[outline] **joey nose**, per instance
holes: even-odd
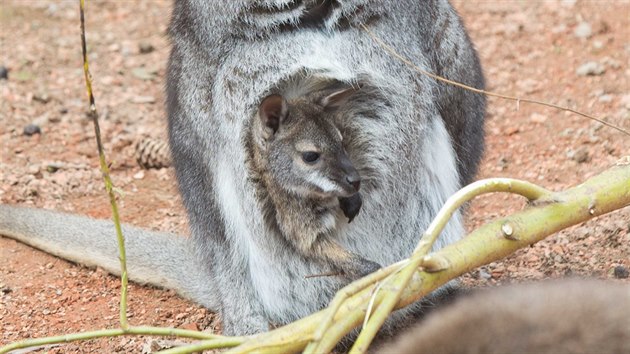
[[[359,174],[357,173],[353,173],[346,176],[346,181],[351,185],[352,185],[355,191],[355,192],[359,192],[361,180]]]

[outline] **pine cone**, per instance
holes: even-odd
[[[138,163],[142,168],[147,169],[155,168],[158,169],[171,166],[171,160],[170,151],[167,142],[161,140],[149,138],[144,138],[136,144],[135,156]]]

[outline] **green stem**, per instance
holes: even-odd
[[[0,348],[0,354],[8,353],[13,350],[27,348],[37,346],[71,342],[106,337],[111,337],[123,335],[142,335],[165,336],[174,336],[186,338],[217,340],[227,338],[217,335],[196,331],[168,328],[139,326],[137,327],[130,327],[127,329],[112,329],[91,331],[58,336],[45,337],[25,340],[16,342]]]
[[[105,186],[111,205],[113,221],[115,226],[119,248],[121,271],[121,285],[120,316],[120,324],[122,329],[129,328],[127,316],[127,305],[128,277],[126,261],[126,252],[124,244],[125,241],[122,232],[116,199],[113,189],[113,183],[111,179],[102,143],[98,118],[99,118],[92,89],[91,76],[87,56],[87,50],[85,30],[84,7],[84,0],[80,0],[80,16],[83,64],[84,74],[89,101],[90,114],[93,120],[101,170],[104,178]]]
[[[362,330],[351,350],[350,354],[358,354],[366,352],[370,344],[384,323],[399,301],[403,291],[407,286],[416,269],[422,264],[423,259],[428,253],[448,222],[459,207],[476,197],[484,194],[498,192],[507,192],[522,195],[531,201],[551,197],[553,193],[539,186],[525,181],[507,178],[495,178],[477,181],[463,188],[450,197],[438,213],[423,235],[414,252],[410,261],[395,279],[392,290],[387,290],[384,298]]]
[[[182,346],[161,351],[157,352],[163,354],[184,354],[201,352],[205,350],[217,349],[222,348],[229,348],[237,346],[241,344],[245,341],[245,337],[223,337],[225,338],[214,339],[203,341],[196,343]]]
[[[424,255],[429,251],[450,219],[457,209],[467,202],[478,196],[485,194],[499,192],[504,192],[521,195],[531,201],[553,197],[553,192],[526,181],[508,178],[491,178],[477,181],[466,186],[448,198],[444,205],[428,227],[414,251],[414,254],[420,253]]]
[[[313,337],[313,339],[308,345],[302,354],[315,354],[321,352],[319,345],[320,340],[332,324],[335,316],[339,309],[348,297],[353,295],[390,275],[406,261],[401,261],[384,268],[383,268],[376,272],[368,275],[349,284],[339,291],[338,291],[326,310],[326,317],[318,328]]]

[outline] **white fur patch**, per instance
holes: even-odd
[[[323,76],[328,76],[337,80],[350,82],[355,79],[355,72],[347,67],[344,61],[339,59],[337,56],[338,55],[337,48],[331,48],[331,44],[338,44],[338,42],[328,37],[320,36],[312,38],[311,45],[311,51],[306,53],[299,61],[302,66],[318,73]]]
[[[223,215],[226,225],[226,234],[232,239],[238,253],[232,256],[242,258],[249,270],[253,287],[257,293],[265,309],[271,313],[281,313],[285,310],[286,300],[277,295],[283,293],[283,284],[287,284],[288,280],[279,278],[282,276],[275,267],[273,263],[261,248],[253,241],[258,235],[253,235],[248,228],[256,224],[243,222],[243,220],[251,219],[253,215],[245,215],[242,211],[242,205],[238,202],[242,197],[236,194],[236,180],[227,159],[223,159],[217,168],[216,181],[216,192],[219,197]],[[269,282],[269,274],[275,274],[279,277]],[[267,228],[259,229],[263,234],[273,232]]]
[[[216,170],[216,193],[219,198],[219,203],[226,225],[227,230],[226,234],[233,237],[234,241],[238,248],[244,252],[250,251],[249,240],[252,238],[245,222],[241,221],[247,219],[243,212],[239,201],[242,197],[237,193],[236,180],[227,159],[220,162]]]
[[[334,128],[335,128],[336,133],[337,133],[340,140],[341,141],[343,141],[343,136],[340,130],[335,126]]]
[[[456,164],[456,159],[451,142],[450,137],[441,119],[433,119],[430,127],[429,138],[424,145],[423,154],[423,160],[427,172],[431,177],[427,179],[432,183],[426,187],[426,199],[438,210],[442,207],[445,201],[460,188]],[[461,215],[458,210],[453,216],[442,233],[441,242],[437,242],[435,249],[439,249],[441,245],[449,244],[455,242],[464,232],[461,221]]]
[[[336,225],[336,219],[334,215],[330,213],[327,214],[326,214],[322,217],[321,221],[326,229],[328,230],[332,230],[335,229]]]
[[[218,196],[226,226],[226,233],[238,250],[234,257],[242,258],[247,263],[242,266],[248,266],[253,287],[265,309],[268,313],[278,314],[285,313],[287,300],[278,295],[285,293],[284,284],[289,283],[290,279],[282,279],[285,275],[278,271],[275,262],[254,240],[262,235],[269,235],[272,231],[261,225],[257,226],[256,221],[245,222],[242,220],[252,220],[253,215],[243,213],[243,206],[239,202],[243,197],[237,194],[239,186],[233,171],[230,167],[231,163],[228,159],[221,159],[216,171],[216,192]],[[269,281],[269,274],[274,274],[274,281]],[[254,232],[247,228],[252,227]]]
[[[318,173],[308,174],[308,181],[319,187],[322,191],[327,192],[340,191],[341,189],[336,183]]]

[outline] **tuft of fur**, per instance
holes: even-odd
[[[589,354],[593,353],[610,354],[630,352],[630,287],[626,284],[592,280],[570,279],[515,285],[477,291],[444,308],[433,313],[417,326],[407,332],[394,344],[378,349],[378,353],[415,354],[427,353],[438,354],[458,353],[463,354],[524,353],[549,354]]]

